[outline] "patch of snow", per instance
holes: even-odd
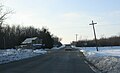
[[[114,46],[116,47],[99,47],[99,52],[98,50],[97,52],[95,47],[85,47],[83,48],[84,47],[79,47],[80,51],[85,53],[86,56],[115,56],[120,57],[120,47],[118,46]]]
[[[86,59],[96,66],[96,67],[104,73],[120,73],[120,46],[117,46],[113,47],[99,47],[99,51],[96,51],[95,47],[78,47],[76,48],[80,49],[81,53],[82,51],[83,53],[86,57]]]
[[[30,49],[8,49],[4,50],[0,50],[0,64],[5,63],[7,63],[13,61],[22,59],[31,57],[43,54],[47,53],[47,51],[39,49],[34,50]]]
[[[0,64],[7,63],[12,61],[19,60],[27,58],[32,57],[39,55],[41,55],[47,53],[47,49],[38,49],[34,50],[30,49],[7,49],[5,50],[0,50]],[[60,47],[54,47],[51,49],[60,49],[66,47],[64,45]]]
[[[42,49],[37,49],[32,52],[37,53],[39,53],[44,54],[48,52]]]
[[[54,47],[51,49],[60,49],[65,47],[65,45],[63,45],[59,47]]]

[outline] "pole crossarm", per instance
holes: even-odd
[[[88,25],[93,25],[98,23],[94,23],[92,19],[92,23]]]

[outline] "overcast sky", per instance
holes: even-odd
[[[88,25],[93,21],[98,23],[94,26],[96,27],[97,38],[99,38],[103,36],[105,37],[109,37],[115,35],[119,35],[120,31],[120,0],[5,0],[4,5],[9,7],[14,10],[15,13],[7,19],[7,23],[11,24],[20,24],[24,26],[31,26],[31,25],[38,28],[42,28],[43,26],[48,27],[50,32],[62,38],[62,42],[65,43],[69,43],[74,40],[75,40],[75,34],[78,34],[78,39],[93,39],[93,33],[92,26]]]

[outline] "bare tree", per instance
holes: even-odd
[[[0,0],[0,43],[5,43],[0,45],[1,48],[4,44],[4,48],[5,48],[6,40],[5,42],[6,38],[6,36],[5,33],[6,35],[5,27],[3,27],[3,25],[5,21],[8,17],[7,16],[13,12],[12,10],[6,7],[2,4],[2,0]]]
[[[6,8],[4,5],[0,4],[0,28],[2,26],[4,21],[6,20],[8,15],[14,12],[9,8]]]

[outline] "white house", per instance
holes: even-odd
[[[39,50],[42,46],[42,39],[39,39],[38,37],[35,37],[31,38],[27,38],[21,43],[20,48],[29,49],[38,49],[39,47]]]

